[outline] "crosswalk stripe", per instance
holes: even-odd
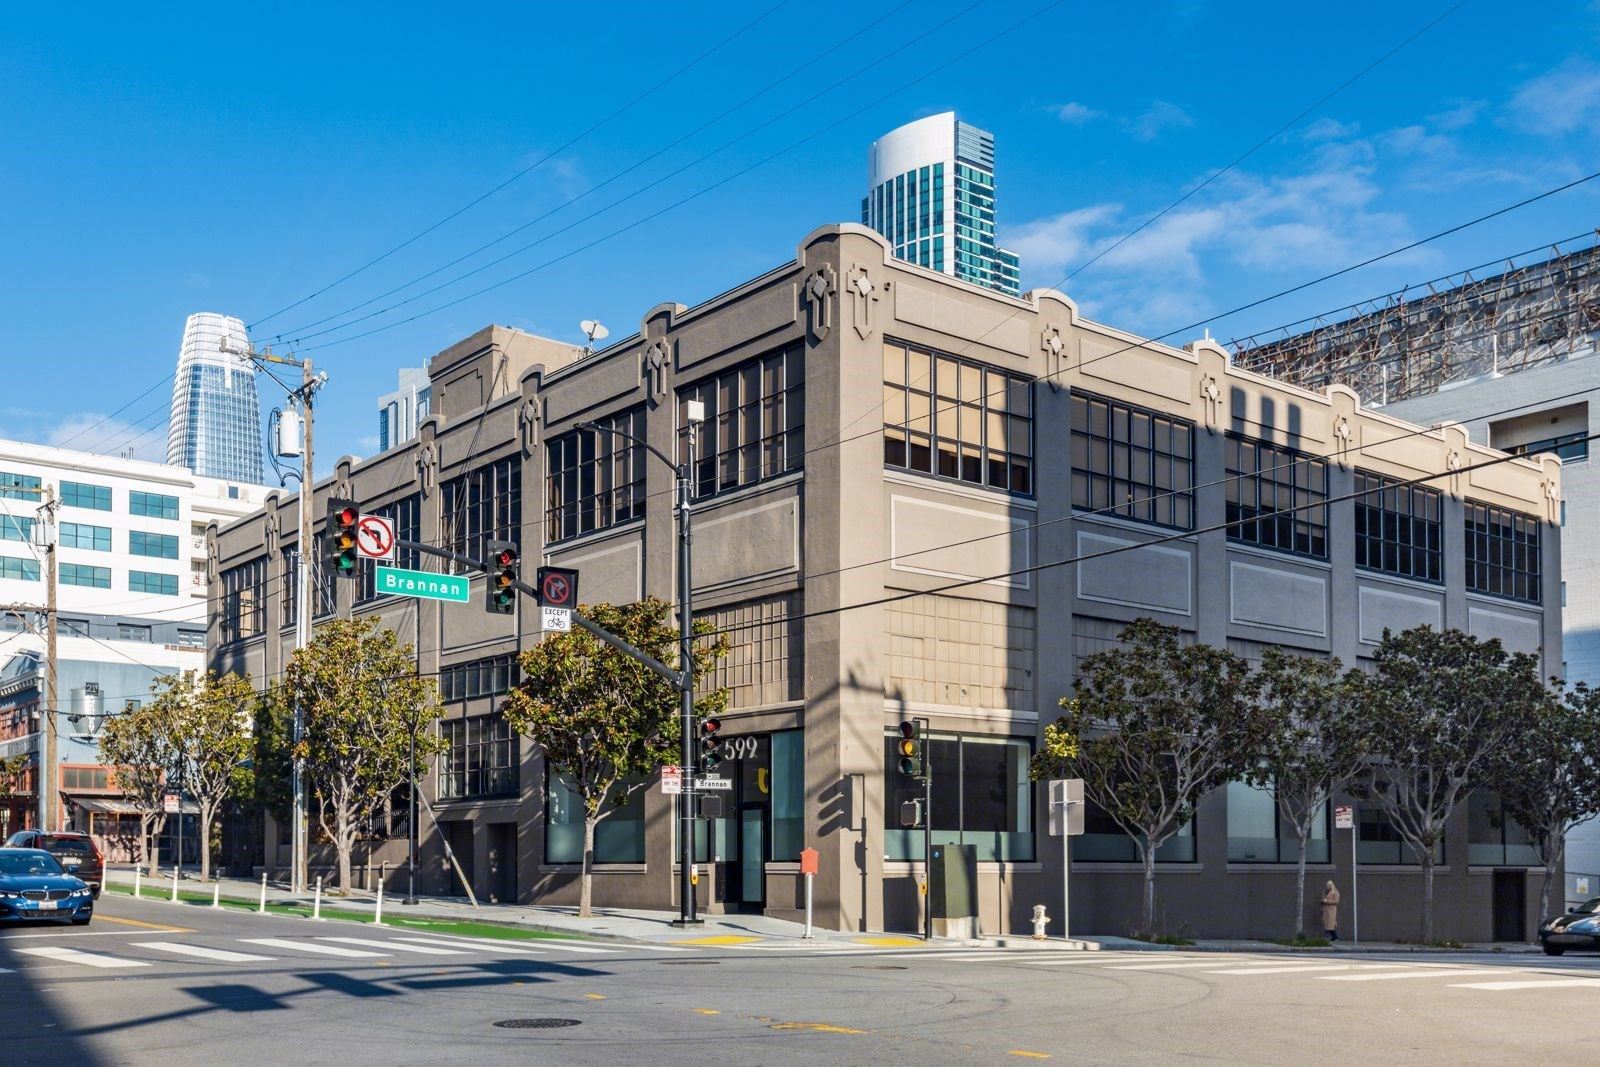
[[[385,940],[340,936],[318,937],[318,942],[332,942],[357,946],[363,948],[386,950],[398,950],[427,955],[465,955],[470,954],[463,948],[442,948],[411,944],[398,940]]]
[[[1568,979],[1546,978],[1545,979],[1453,984],[1451,988],[1460,988],[1497,991],[1504,991],[1526,989],[1565,988],[1576,987],[1600,987],[1600,979],[1592,978],[1572,978]]]
[[[1348,970],[1359,968],[1396,967],[1400,964],[1334,963],[1312,963],[1289,966],[1267,966],[1236,968],[1213,970],[1207,973],[1227,975],[1268,975],[1306,973],[1329,970]]]
[[[65,963],[80,964],[103,969],[108,969],[151,966],[148,962],[126,959],[68,948],[46,946],[18,948],[16,951],[23,954],[56,960]]]
[[[1371,981],[1426,978],[1452,978],[1478,976],[1504,973],[1504,969],[1457,969],[1444,966],[1439,966],[1434,968],[1409,971],[1362,974],[1324,975],[1317,976],[1322,980],[1339,981]]]
[[[496,939],[467,937],[443,934],[435,934],[419,930],[415,938],[407,937],[412,940],[424,939],[428,942],[484,948],[491,948],[517,952],[536,952],[550,949],[589,954],[610,954],[623,951],[630,951],[636,948],[654,951],[686,951],[679,949],[667,949],[661,946],[609,945],[603,948],[590,942],[577,942],[553,938]]]
[[[1125,964],[1116,965],[1109,968],[1115,970],[1167,970],[1213,968],[1229,961],[1214,959],[1201,961],[1190,958],[1181,961]],[[1253,961],[1236,961],[1241,967],[1254,968],[1281,963],[1274,960],[1255,960]]]
[[[238,939],[243,943],[255,944],[291,952],[303,952],[351,958],[378,958],[389,953],[358,950],[331,945],[272,938]]]
[[[1116,968],[1121,960],[1127,957],[1094,958],[1099,954],[1076,953],[1069,956],[1048,956],[1041,958],[1019,960],[1025,963],[1036,966],[1100,966]]]
[[[226,962],[239,963],[272,961],[274,957],[211,948],[174,942],[158,941],[132,943],[130,947],[148,948],[180,955]]]

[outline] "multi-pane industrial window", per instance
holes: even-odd
[[[1031,386],[1029,379],[978,364],[888,341],[884,347],[884,442],[885,465],[1022,494],[1033,493]]]
[[[1227,473],[1226,512],[1228,539],[1319,559],[1327,559],[1327,522],[1325,502],[1329,486],[1326,462],[1283,447],[1230,435],[1226,442]]]
[[[446,703],[506,693],[520,678],[516,656],[507,654],[479,659],[442,668],[439,677],[440,699]]]
[[[67,522],[62,522],[58,528],[61,547],[110,552],[111,548],[111,530],[107,527]]]
[[[129,508],[131,514],[147,517],[174,520],[178,519],[179,503],[176,496],[136,491],[130,491]]]
[[[129,531],[129,547],[131,555],[169,559],[177,559],[179,548],[177,535],[149,533],[141,531]]]
[[[0,514],[0,539],[28,543],[32,542],[33,525],[35,520],[31,518]]]
[[[614,415],[595,419],[598,430],[574,430],[550,440],[547,451],[546,503],[547,540],[555,542],[643,517],[645,493],[645,454],[642,446],[608,431],[616,430],[643,441],[646,437],[645,412],[643,405]]]
[[[264,588],[267,568],[266,559],[263,557],[224,571],[221,576],[223,591],[222,614],[222,641],[227,642],[260,634],[264,627]],[[285,581],[285,588],[293,582]]]
[[[443,504],[444,548],[480,560],[485,558],[487,540],[494,539],[520,542],[521,520],[521,480],[520,457],[512,456],[485,465],[444,483]]]
[[[440,723],[441,736],[447,747],[439,762],[439,798],[445,800],[479,796],[517,795],[519,788],[518,738],[502,715],[496,713],[468,718],[447,720]]]
[[[62,562],[59,568],[59,580],[61,584],[94,588],[111,589],[111,572],[110,568]]]
[[[133,570],[129,574],[129,591],[170,596],[176,596],[178,592],[178,579],[176,575]]]
[[[391,503],[374,508],[370,513],[386,517],[393,522],[397,541],[420,542],[421,534],[420,494],[414,494]],[[366,559],[361,566],[357,602],[362,603],[376,598],[375,571],[380,561]],[[421,565],[421,556],[416,550],[397,546],[394,566],[407,569],[419,569]]]
[[[935,735],[928,740],[927,757],[936,779],[932,811],[932,833],[934,842],[975,845],[979,862],[1034,860],[1032,785],[1027,772],[1032,748],[1030,739],[969,735]],[[899,734],[885,736],[885,778],[894,801],[886,805],[885,858],[906,861],[921,857],[922,831],[901,829],[900,813],[903,802],[923,797],[922,783],[900,773],[895,745]]]
[[[1193,529],[1193,423],[1088,394],[1073,393],[1071,422],[1074,507],[1179,529]]]
[[[97,510],[108,511],[112,509],[111,488],[92,484],[63,481],[61,485],[61,503],[66,506]]]
[[[16,473],[0,471],[0,498],[31,500],[36,502],[42,499],[41,479],[37,476],[17,474]]]
[[[1542,601],[1540,523],[1536,517],[1468,500],[1465,505],[1465,548],[1467,588],[1472,591],[1535,603]]]
[[[1434,583],[1442,582],[1442,493],[1424,486],[1404,485],[1383,476],[1356,470],[1355,489],[1359,495],[1355,499],[1355,562],[1357,567]]]
[[[1505,451],[1513,455],[1533,456],[1544,453],[1552,453],[1567,462],[1587,459],[1589,443],[1586,431],[1575,432],[1520,444],[1506,446]]]
[[[36,560],[29,560],[10,557],[0,557],[0,578],[13,580],[36,581],[40,580],[40,563]]]
[[[678,390],[679,462],[688,461],[687,418],[687,403],[699,400],[705,405],[705,422],[699,427],[694,464],[694,494],[698,498],[740,488],[803,466],[804,382],[804,348],[797,344],[753,359]]]

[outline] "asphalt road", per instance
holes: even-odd
[[[392,928],[176,906],[106,894],[89,928],[11,928],[0,937],[0,1064],[192,1064],[364,1064],[636,1063],[1013,1063],[1022,1058],[1084,1063],[1332,1064],[1595,1063],[1600,1045],[1587,1022],[1600,1008],[1600,958],[1441,954],[1349,957],[1136,952],[1077,953],[1028,947],[1001,949],[837,946],[800,951],[770,944],[689,949],[593,942],[495,942]],[[561,1025],[497,1026],[515,1020],[559,1021]]]

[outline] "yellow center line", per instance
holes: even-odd
[[[605,995],[596,993],[585,993],[584,995],[587,999],[596,1000],[602,1000],[607,999]]]
[[[1016,1049],[1008,1050],[1008,1055],[1025,1058],[1038,1059],[1048,1059],[1052,1057],[1049,1054],[1035,1051]]]
[[[720,1011],[716,1009],[702,1008],[692,1009],[697,1013],[704,1015],[716,1015],[720,1014]]]
[[[164,924],[152,923],[128,918],[111,916],[102,913],[96,916],[99,921],[125,925],[165,932],[197,932],[193,929]]]
[[[846,1034],[858,1035],[866,1032],[862,1030],[815,1022],[782,1022],[771,1024],[771,1029],[778,1030],[804,1030],[821,1033]]]

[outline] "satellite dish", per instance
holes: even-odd
[[[609,335],[609,330],[597,320],[586,320],[580,321],[580,328],[586,336],[587,340],[585,351],[586,355],[592,353],[595,340],[605,340]]]

